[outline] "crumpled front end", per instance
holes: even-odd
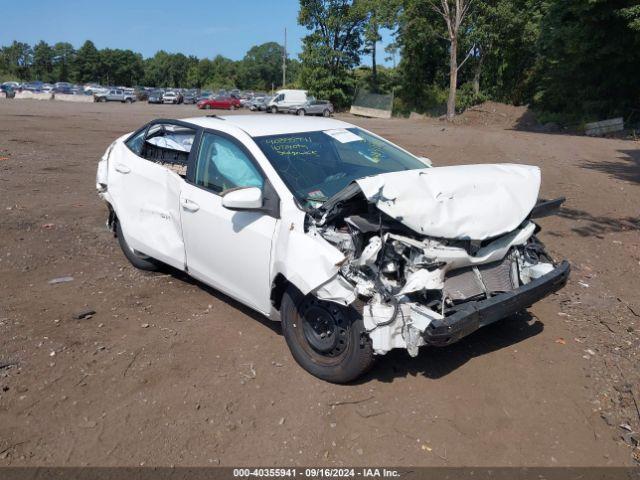
[[[313,292],[318,298],[343,304],[361,305],[364,324],[376,354],[384,354],[394,348],[404,348],[414,357],[422,345],[448,345],[485,325],[523,309],[563,286],[569,273],[568,264],[556,265],[534,234],[540,229],[531,219],[531,191],[526,193],[527,198],[516,207],[510,206],[510,218],[493,220],[493,228],[474,222],[474,209],[481,207],[465,198],[466,206],[456,204],[456,194],[448,195],[445,207],[454,221],[467,215],[472,229],[465,232],[464,222],[455,226],[459,238],[444,238],[422,233],[416,219],[430,220],[414,208],[403,212],[393,207],[402,203],[391,196],[383,181],[376,179],[379,184],[377,197],[371,197],[364,188],[359,192],[353,189],[348,199],[329,204],[320,217],[310,222],[310,231],[321,236],[344,254],[345,259],[339,266],[339,273]],[[446,212],[438,209],[438,204],[425,197],[423,209],[432,211],[439,231],[448,228],[443,219]],[[448,185],[449,192],[461,192],[460,185]],[[511,224],[517,225],[504,233],[504,227]],[[536,197],[539,184],[539,175],[534,189]],[[482,238],[474,239],[474,233],[482,233]],[[520,170],[520,178],[530,172]],[[514,192],[508,188],[502,188],[502,192]],[[380,209],[381,200],[388,207]],[[417,189],[411,191],[415,201]],[[461,182],[468,185],[468,177]]]

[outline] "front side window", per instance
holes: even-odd
[[[253,138],[287,186],[298,199],[312,206],[322,202],[334,195],[356,179],[379,174],[407,170],[427,168],[426,164],[388,142],[378,138],[358,128],[348,128],[259,137]]]
[[[263,177],[246,154],[237,144],[226,138],[212,133],[204,133],[200,146],[195,177],[195,183],[218,193],[232,188],[243,187],[263,187]]]

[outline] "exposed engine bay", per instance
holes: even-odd
[[[321,237],[341,251],[345,257],[339,266],[339,274],[313,292],[318,298],[361,308],[364,324],[376,354],[384,354],[394,348],[405,348],[411,356],[417,356],[419,347],[426,344],[423,334],[433,321],[441,320],[457,312],[466,304],[492,298],[499,294],[514,291],[554,270],[555,264],[536,237],[539,227],[533,222],[539,185],[539,176],[538,184],[529,189],[536,198],[519,199],[521,204],[516,212],[502,212],[501,224],[516,222],[517,226],[505,233],[490,235],[486,222],[483,226],[487,232],[483,238],[442,238],[419,232],[429,230],[429,223],[408,223],[405,217],[392,210],[397,203],[384,184],[369,196],[366,189],[354,183],[340,198],[328,202],[308,216],[308,232]],[[451,201],[459,196],[453,189],[447,205],[435,204],[436,212],[444,210],[450,221],[459,231],[463,231],[462,222],[473,223],[473,211],[456,211]],[[407,191],[406,174],[403,183],[403,192]],[[447,222],[440,222],[439,228],[448,228]],[[389,207],[383,210],[379,202]],[[529,169],[533,167],[512,166]]]

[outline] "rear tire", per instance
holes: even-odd
[[[327,109],[326,108],[323,112],[323,117],[329,117],[330,115],[330,111]]]
[[[297,115],[300,116],[305,116],[306,114],[306,113],[304,109],[300,109],[297,111]]]
[[[371,342],[365,331],[362,316],[352,307],[345,307],[333,302],[322,301],[311,295],[303,296],[295,287],[291,287],[285,292],[281,305],[281,313],[283,333],[288,346],[296,362],[307,371],[320,379],[334,383],[347,383],[356,379],[370,369],[374,362],[374,356]]]
[[[208,104],[207,103],[204,107],[205,110],[209,110],[211,109],[211,105]]]
[[[138,253],[128,245],[122,231],[119,221],[116,220],[115,225],[115,232],[120,246],[125,256],[133,266],[141,270],[150,271],[156,271],[160,269],[159,264],[150,257]]]

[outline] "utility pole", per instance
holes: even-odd
[[[284,45],[283,52],[282,73],[282,87],[285,88],[286,82],[286,71],[287,49],[287,31],[285,26],[284,33]]]

